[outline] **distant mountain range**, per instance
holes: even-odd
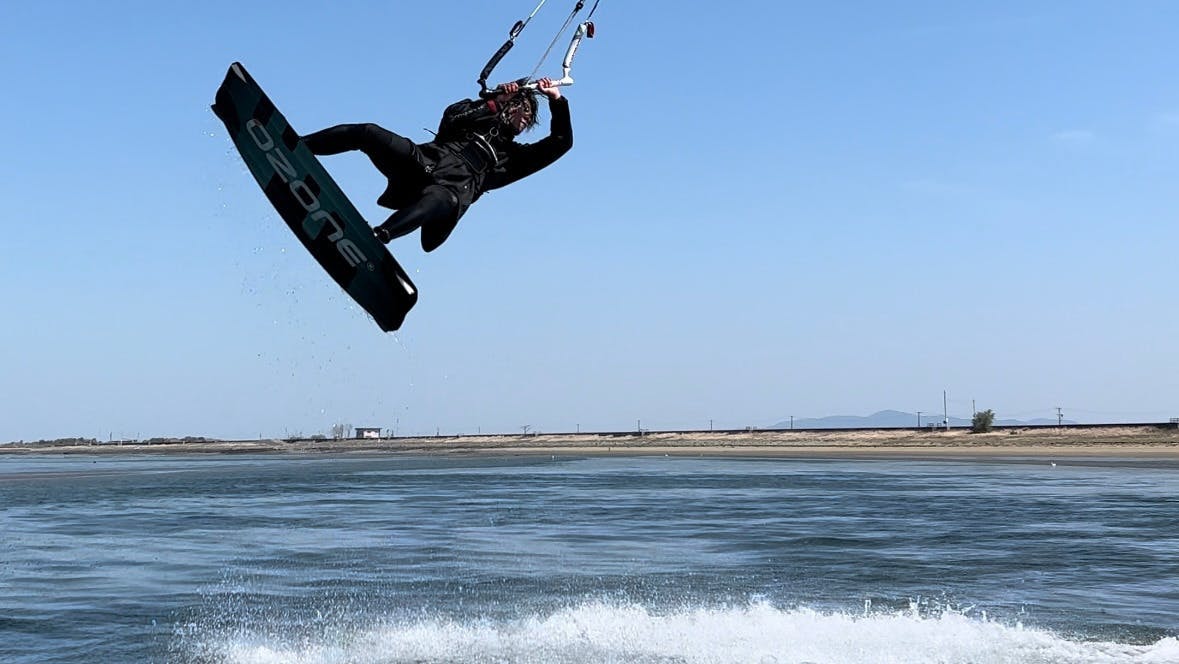
[[[792,425],[796,429],[828,429],[917,427],[917,414],[891,410],[883,410],[867,416],[830,416],[818,418],[795,418]],[[1032,420],[996,419],[993,424],[1000,426],[1029,426],[1058,425],[1056,418],[1037,418]],[[923,427],[932,424],[940,424],[943,418],[941,413],[930,413],[922,412],[920,422]],[[949,426],[972,426],[971,420],[961,418],[949,417]],[[773,424],[768,428],[779,429],[789,429],[792,422],[788,419]],[[1077,424],[1077,422],[1065,419],[1062,424]]]

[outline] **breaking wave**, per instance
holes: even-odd
[[[931,616],[918,611],[849,613],[777,608],[765,602],[726,608],[690,608],[659,613],[637,605],[614,605],[594,602],[545,614],[506,620],[429,617],[376,621],[366,618],[361,626],[340,615],[313,629],[238,626],[229,633],[203,633],[199,624],[181,628],[181,659],[194,662],[221,662],[247,664],[287,664],[483,662],[560,663],[566,662],[751,663],[886,663],[907,662],[974,663],[1158,663],[1179,661],[1179,639],[1169,637],[1147,645],[1073,640],[1046,630],[1006,624],[953,611]]]

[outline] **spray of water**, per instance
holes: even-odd
[[[189,634],[187,654],[192,661],[213,661],[246,664],[306,664],[422,662],[679,662],[690,664],[818,662],[875,663],[917,662],[966,663],[1158,663],[1179,661],[1179,640],[1170,637],[1147,645],[1072,640],[1044,630],[1004,624],[947,610],[933,616],[918,611],[849,613],[777,608],[765,602],[738,607],[686,608],[668,612],[654,612],[642,606],[588,603],[546,615],[532,615],[509,620],[427,617],[371,622],[363,627],[353,626],[343,614],[312,630],[239,629],[231,634]]]

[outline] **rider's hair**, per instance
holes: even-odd
[[[511,98],[504,105],[501,115],[505,123],[511,110],[521,104],[526,104],[530,111],[530,119],[522,131],[526,131],[537,125],[539,121],[539,113],[538,94],[536,90],[532,89],[521,89]]]

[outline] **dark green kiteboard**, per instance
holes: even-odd
[[[407,274],[374,235],[370,227],[266,95],[240,63],[233,63],[216,94],[213,112],[224,122],[239,153],[280,216],[330,276],[387,332],[397,330],[417,299],[417,291]]]

